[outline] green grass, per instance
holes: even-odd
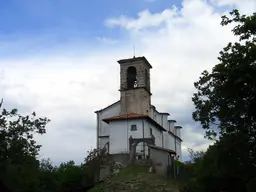
[[[88,192],[109,192],[107,191],[116,192],[145,192],[162,191],[177,192],[177,182],[175,182],[165,177],[156,175],[157,174],[152,174],[148,173],[148,168],[135,166],[131,166],[124,168],[117,174],[109,178],[104,182],[100,184],[97,185]]]

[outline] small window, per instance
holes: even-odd
[[[150,135],[152,135],[152,128],[150,128]]]
[[[136,125],[131,125],[131,131],[136,131],[137,129]]]

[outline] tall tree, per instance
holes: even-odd
[[[0,179],[1,183],[6,186],[12,191],[33,191],[37,181],[35,175],[38,170],[39,166],[39,162],[36,158],[41,146],[37,144],[34,138],[34,134],[44,134],[46,125],[50,120],[46,118],[36,118],[36,114],[34,111],[31,115],[23,116],[19,114],[17,109],[13,109],[9,111],[4,108],[0,114]]]
[[[216,155],[218,155],[221,163],[218,167],[223,172],[220,174],[231,174],[234,176],[240,177],[246,182],[251,180],[256,170],[256,13],[253,13],[251,16],[241,15],[238,10],[234,10],[230,13],[231,18],[223,15],[221,25],[225,26],[231,23],[235,25],[232,31],[234,35],[239,37],[238,41],[234,43],[229,43],[220,53],[219,59],[220,63],[214,66],[211,72],[204,71],[198,81],[193,84],[197,90],[192,99],[196,109],[193,113],[194,120],[200,122],[206,131],[206,137],[213,139],[219,136],[219,140]]]
[[[222,17],[221,25],[227,25],[231,23],[237,23],[233,30],[234,35],[239,36],[240,42],[230,43],[220,52],[219,60],[221,62],[213,68],[211,73],[204,71],[198,82],[193,83],[198,91],[194,95],[192,99],[197,110],[192,114],[195,121],[200,121],[206,132],[207,137],[211,138],[216,135],[213,127],[217,125],[221,134],[231,134],[240,131],[244,131],[255,139],[256,113],[256,42],[256,12],[251,16],[240,15],[236,9],[230,14],[234,17],[230,19],[226,16]]]

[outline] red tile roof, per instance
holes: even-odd
[[[152,148],[164,151],[168,152],[172,154],[176,154],[176,152],[170,149],[165,148],[157,146],[151,145],[147,145],[151,148]]]
[[[163,127],[150,117],[147,115],[135,113],[127,113],[129,114],[124,114],[116,116],[109,117],[101,120],[105,121],[103,122],[109,123],[111,121],[119,120],[134,119],[146,119],[156,126],[156,127],[162,131],[166,131]]]
[[[130,119],[143,118],[147,118],[148,116],[146,115],[134,113],[127,113],[129,114],[124,114],[116,116],[114,116],[103,119],[103,121],[108,122],[112,120],[117,120]]]

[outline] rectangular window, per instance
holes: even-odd
[[[152,128],[150,128],[150,135],[152,135]]]
[[[136,131],[137,129],[136,125],[131,125],[131,131]]]

